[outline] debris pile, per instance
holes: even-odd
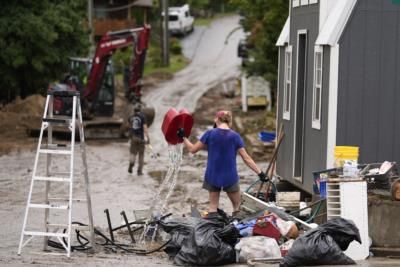
[[[244,219],[230,218],[221,210],[216,213],[209,213],[206,218],[184,217],[172,217],[160,222],[161,228],[170,235],[171,240],[165,248],[165,252],[171,257],[176,265],[199,265],[203,266],[228,264],[238,262],[247,262],[257,260],[273,261],[284,266],[295,266],[345,264],[356,264],[353,260],[343,253],[354,240],[361,243],[359,230],[352,221],[340,218],[329,221],[313,229],[308,229],[299,238],[299,228],[292,220],[283,219],[276,214],[266,211],[248,215]]]

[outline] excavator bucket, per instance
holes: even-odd
[[[154,120],[155,116],[155,109],[152,107],[143,107],[142,110],[143,113],[146,117],[147,125],[149,128],[152,124]]]

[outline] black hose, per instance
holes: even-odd
[[[167,241],[159,247],[149,251],[138,249],[130,249],[123,247],[129,245],[123,244],[118,244],[114,242],[99,230],[96,228],[94,228],[95,235],[100,236],[105,241],[102,243],[95,243],[98,245],[109,248],[108,245],[115,249],[116,248],[124,251],[128,253],[132,253],[140,255],[145,255],[153,253],[159,251],[167,245],[171,240],[171,239]],[[77,240],[80,245],[71,246],[71,251],[84,251],[88,250],[92,248],[91,246],[86,246],[89,244],[89,240],[84,236],[82,235],[80,231],[76,229],[75,231],[77,236]],[[52,240],[48,240],[48,246],[59,249],[65,249],[63,245],[60,243]],[[150,224],[159,223],[159,221],[171,215],[172,214],[168,214],[155,221],[148,223]],[[126,227],[126,224],[112,229],[112,232]],[[74,222],[71,224],[77,224],[81,226],[88,226],[80,222]],[[141,226],[133,230],[133,233],[137,231],[144,228],[144,226]],[[63,242],[67,245],[65,238],[63,238]],[[137,222],[133,222],[128,224],[131,225]],[[64,229],[63,232],[65,233],[67,229]]]

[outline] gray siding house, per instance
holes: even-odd
[[[277,161],[277,174],[297,186],[311,193],[313,182],[312,172],[334,167],[334,147],[341,145],[358,146],[360,150],[359,163],[381,162],[385,160],[400,162],[400,7],[397,0],[290,0],[289,16],[277,42],[279,50],[278,100],[277,123],[284,125],[285,135]]]

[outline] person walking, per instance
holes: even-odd
[[[237,170],[236,160],[237,152],[241,157],[246,165],[258,175],[261,181],[267,181],[265,173],[261,171],[254,161],[245,150],[243,141],[240,135],[231,129],[232,115],[230,111],[222,110],[217,112],[214,121],[214,128],[205,132],[200,139],[200,140],[193,144],[186,136],[183,128],[178,129],[177,135],[183,142],[188,151],[194,154],[203,149],[207,149],[208,154],[207,165],[204,178],[203,186],[209,193],[209,213],[217,212],[219,204],[220,192],[225,190],[231,202],[234,216],[239,210],[241,199],[239,181],[239,176]]]
[[[134,108],[134,113],[128,120],[130,127],[130,155],[128,171],[130,173],[132,173],[132,170],[135,164],[136,157],[138,154],[138,163],[137,174],[142,176],[143,172],[144,159],[145,145],[146,143],[150,143],[147,124],[145,115],[141,111],[140,105],[136,105]]]

